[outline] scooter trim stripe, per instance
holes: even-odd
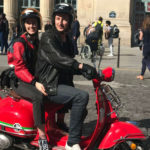
[[[13,127],[13,125],[0,121],[0,125],[6,126],[9,127]]]
[[[12,126],[14,125],[10,124],[0,121],[0,125],[6,126],[14,129],[19,129],[14,127]],[[21,130],[28,131],[36,131],[36,129],[27,127],[21,127],[20,131]]]
[[[27,134],[17,133],[5,131],[2,132],[9,133],[15,135],[23,136],[27,136],[28,137],[29,136],[33,136],[37,134]]]

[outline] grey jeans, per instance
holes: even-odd
[[[71,103],[72,107],[71,108],[70,119],[69,134],[68,143],[72,144],[76,144],[80,142],[80,138],[82,133],[82,128],[83,122],[86,116],[87,112],[86,107],[88,103],[89,97],[89,96],[88,92],[83,91],[83,90],[75,88],[70,86],[64,85],[58,85],[57,94],[56,96],[50,96],[50,100],[56,103],[62,104]]]

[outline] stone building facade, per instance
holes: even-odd
[[[78,20],[80,21],[81,29],[80,43],[84,43],[83,31],[85,27],[86,26],[87,26],[89,22],[92,22],[97,20],[99,16],[102,16],[104,20],[104,25],[106,20],[110,20],[112,23],[112,25],[117,24],[120,30],[121,45],[129,45],[133,46],[134,45],[133,40],[133,36],[135,31],[139,28],[140,28],[145,15],[147,14],[145,10],[146,5],[145,4],[145,0],[92,0],[41,0],[0,0],[0,12],[4,12],[6,15],[10,25],[10,29],[16,22],[17,21],[19,21],[18,17],[22,9],[29,7],[35,7],[35,8],[40,10],[44,24],[49,20],[51,19],[51,15],[55,4],[61,2],[67,2],[72,4],[76,11],[78,16]],[[117,39],[116,42],[117,44]]]
[[[133,36],[135,32],[138,28],[141,28],[141,25],[146,14],[144,2],[143,1],[145,0],[110,0],[87,0],[89,1],[84,0],[80,1],[78,0],[77,7],[77,12],[79,21],[80,19],[81,27],[81,31],[83,31],[84,27],[90,22],[97,20],[99,16],[102,16],[104,20],[103,21],[104,25],[106,20],[110,20],[113,26],[115,24],[119,27],[120,31],[120,35],[121,43],[123,45],[134,46]],[[115,43],[116,45],[118,41],[118,40],[116,38]]]

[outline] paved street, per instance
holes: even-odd
[[[117,49],[115,46],[115,56],[113,57],[108,57],[107,55],[109,52],[108,48],[106,48],[101,64],[101,68],[106,68],[104,67],[110,66],[114,68],[116,72],[115,80],[113,82],[109,83],[114,89],[119,96],[122,102],[123,106],[119,111],[119,115],[120,119],[125,121],[129,121],[129,120],[138,122],[139,126],[146,135],[150,135],[150,97],[150,75],[148,70],[146,71],[145,78],[142,82],[135,77],[140,74],[141,66],[142,53],[141,52],[138,48],[122,47],[121,46],[120,52],[121,50],[120,61],[120,66],[121,67],[117,68]],[[81,88],[89,92],[90,94],[90,98],[88,106],[88,109],[89,113],[85,121],[84,135],[85,134],[87,134],[92,131],[96,122],[95,98],[95,95],[93,90],[92,83],[91,81],[88,81],[81,76],[75,76],[74,80],[75,82],[75,86],[79,88]],[[6,56],[1,55],[0,58],[0,71],[7,67],[7,61]],[[87,63],[91,64],[90,60],[81,60],[80,55],[75,58],[81,62],[86,63]],[[66,116],[66,120],[68,123],[68,113]],[[147,142],[150,143],[150,140]]]

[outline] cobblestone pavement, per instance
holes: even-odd
[[[145,78],[143,81],[136,79],[136,76],[139,75],[141,66],[141,57],[142,59],[141,53],[139,50],[126,48],[122,48],[120,60],[120,68],[117,68],[117,56],[111,57],[106,56],[108,52],[108,50],[106,50],[101,64],[102,68],[104,68],[108,66],[112,66],[116,70],[116,74],[115,78],[113,82],[109,83],[114,89],[120,98],[123,105],[123,106],[118,112],[120,120],[127,121],[136,121],[141,129],[146,135],[150,135],[150,95],[150,75],[148,71],[146,71]],[[86,118],[84,125],[84,129],[83,134],[88,134],[93,131],[96,121],[97,114],[96,116],[95,101],[95,95],[93,87],[91,81],[88,81],[81,76],[75,76],[74,80],[75,84],[76,87],[79,88],[83,89],[89,92],[90,96],[90,99],[88,105],[88,115]],[[0,71],[7,67],[6,63],[2,62],[0,66]],[[91,64],[90,60],[80,60],[80,56],[77,56],[77,59],[83,62]],[[0,61],[2,60],[6,62],[6,60],[5,56],[1,56]],[[66,122],[69,123],[69,114],[67,114],[66,117]],[[148,139],[147,142],[150,148],[150,139]]]

